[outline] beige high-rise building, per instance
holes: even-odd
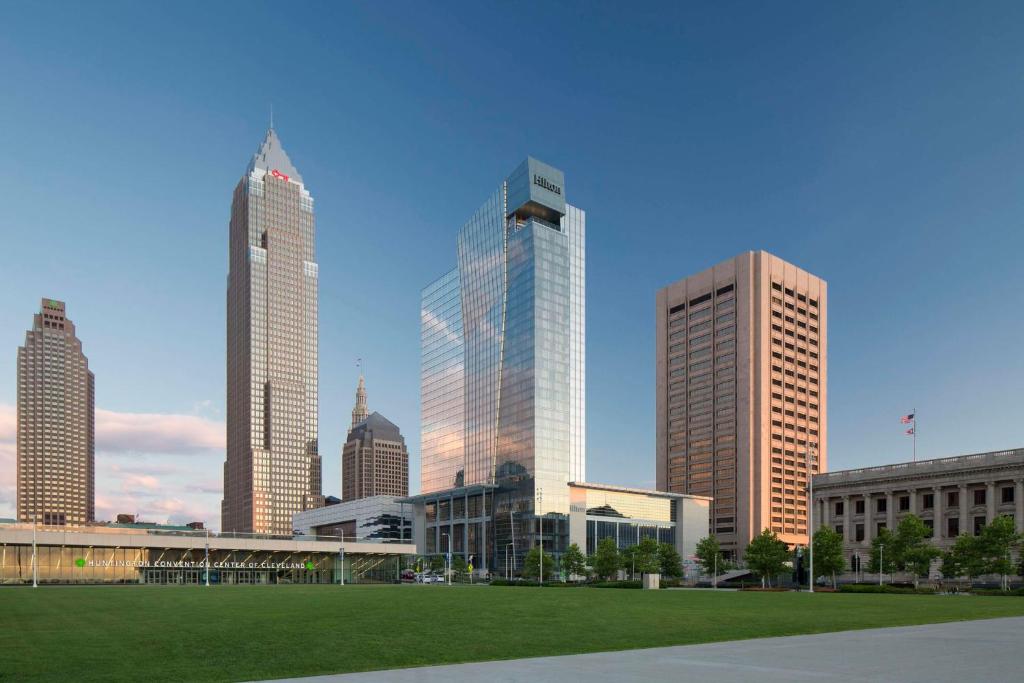
[[[32,329],[27,332],[24,346],[17,350],[17,517],[19,521],[53,525],[81,525],[95,520],[95,437],[94,378],[72,322],[67,318],[64,302],[43,298],[39,314],[35,314]]]
[[[313,200],[272,127],[235,189],[231,212],[227,304],[227,442],[222,509],[222,529],[228,531],[291,534],[294,513],[322,505],[321,460],[318,450],[318,266],[315,260]]]
[[[807,543],[807,512],[808,456],[814,457],[813,473],[827,470],[827,286],[825,281],[764,251],[745,253],[659,290],[657,297],[657,489],[713,497],[710,528],[728,555],[739,559],[750,539],[768,527],[789,544]]]

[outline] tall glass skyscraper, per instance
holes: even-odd
[[[422,300],[422,494],[460,487],[491,486],[494,528],[484,545],[501,548],[514,540],[523,551],[538,539],[537,514],[553,513],[543,535],[547,550],[561,551],[565,538],[564,517],[569,512],[568,481],[585,481],[584,272],[585,212],[566,204],[563,172],[530,157],[511,173],[461,230],[457,242],[458,266],[424,289]]]
[[[291,534],[293,513],[322,505],[321,460],[318,451],[318,266],[315,260],[313,199],[271,127],[235,190],[231,210],[227,309],[227,455],[224,467],[224,498],[222,502],[222,528],[226,531]]]

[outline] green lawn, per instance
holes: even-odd
[[[104,680],[233,681],[496,659],[576,653],[959,620],[1024,615],[1024,598],[1010,597],[868,595],[597,589],[411,586],[94,587],[0,588],[0,680]]]

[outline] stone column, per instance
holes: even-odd
[[[886,491],[887,503],[887,527],[890,532],[895,532],[895,526],[896,502],[893,490]]]
[[[959,484],[959,521],[960,533],[973,533],[973,527],[969,520],[968,488],[967,484]]]
[[[942,539],[946,538],[946,527],[943,512],[944,506],[942,486],[934,486],[933,490],[934,504],[933,508],[934,528],[934,539]]]
[[[843,498],[844,512],[843,524],[844,534],[844,544],[850,545],[854,543],[854,539],[852,531],[853,528],[852,523],[853,510],[851,506],[851,496],[846,494]]]
[[[909,514],[918,514],[917,507],[917,496],[918,498],[917,490],[913,488],[908,489],[909,501]]]
[[[1024,533],[1024,478],[1019,478],[1015,480],[1015,519],[1016,529],[1018,533]]]
[[[988,481],[986,484],[986,523],[991,523],[995,520],[996,514],[996,486],[994,481]]]
[[[870,546],[874,536],[874,513],[873,506],[874,502],[872,493],[864,494],[865,507],[864,505],[865,513],[863,522],[865,532],[864,541],[865,545]]]
[[[821,504],[820,509],[821,511],[820,516],[816,516],[819,521],[817,527],[818,528],[829,527],[831,518],[830,499],[826,496],[818,499]]]

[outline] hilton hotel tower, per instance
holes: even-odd
[[[766,252],[747,252],[666,287],[657,293],[657,489],[713,497],[710,525],[726,555],[738,560],[749,541],[767,527],[789,544],[807,544],[808,453],[814,456],[813,473],[827,470],[827,285],[823,280]]]
[[[293,513],[321,506],[321,461],[318,450],[318,267],[315,260],[313,200],[272,127],[235,189],[231,210],[227,302],[227,442],[222,509],[223,531],[291,534]]]

